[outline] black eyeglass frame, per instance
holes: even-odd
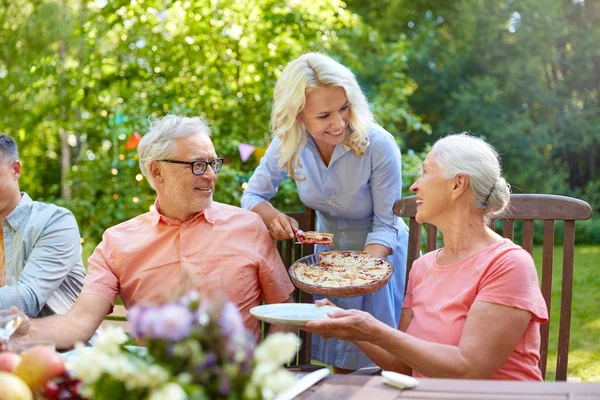
[[[224,158],[218,158],[208,161],[199,160],[195,161],[184,161],[163,159],[157,161],[178,164],[183,164],[190,165],[192,173],[198,176],[203,175],[206,171],[209,164],[215,173],[217,173],[221,170],[224,162]],[[201,167],[193,167],[198,164]],[[200,168],[199,172],[194,170]]]

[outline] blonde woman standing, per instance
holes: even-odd
[[[317,211],[317,231],[332,233],[336,236],[332,246],[317,245],[315,251],[340,250],[360,250],[388,259],[394,266],[395,272],[387,286],[374,293],[358,297],[332,299],[342,308],[356,308],[367,312],[390,327],[398,327],[404,292],[408,230],[404,222],[393,214],[393,204],[401,195],[402,182],[400,152],[392,135],[374,122],[367,102],[352,71],[327,56],[310,52],[289,63],[285,68],[275,87],[271,122],[274,138],[242,195],[242,206],[259,214],[275,240],[291,239],[299,223],[273,207],[268,201],[275,195],[282,180],[288,176],[295,180],[300,198],[305,205]],[[335,367],[336,372],[347,372],[371,364],[369,358],[352,343],[335,339],[324,340],[313,334],[312,358]]]

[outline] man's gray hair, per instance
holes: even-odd
[[[470,185],[475,197],[475,206],[484,211],[487,216],[501,213],[509,203],[510,197],[510,186],[502,176],[500,158],[496,150],[489,144],[482,139],[466,133],[460,133],[446,136],[438,140],[432,148],[431,152],[440,166],[446,179],[451,179],[459,174],[463,174],[469,177]]]
[[[138,154],[140,169],[143,174],[154,189],[154,185],[148,170],[150,162],[163,159],[169,159],[173,157],[175,152],[175,140],[199,134],[204,135],[210,140],[210,130],[206,121],[200,117],[188,117],[173,115],[166,116],[152,120],[148,131],[142,138],[138,146]]]
[[[13,138],[0,133],[0,162],[5,162],[9,163],[20,159],[19,158],[18,149],[15,141]]]

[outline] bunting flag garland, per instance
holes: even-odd
[[[256,147],[254,153],[255,156],[257,161],[261,161],[259,160],[264,156],[266,151],[266,147]]]
[[[238,145],[238,151],[239,151],[242,162],[245,163],[255,150],[255,147],[252,145],[242,143]]]
[[[129,137],[125,146],[126,150],[136,149],[142,137],[141,136],[137,131],[134,131]]]

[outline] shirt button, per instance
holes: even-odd
[[[328,204],[331,205],[332,204],[332,200],[330,200],[332,199],[328,200]]]
[[[186,259],[188,258],[184,257],[183,256],[182,261],[186,262],[188,260]]]
[[[185,228],[187,225],[188,224],[184,223],[181,225]]]

